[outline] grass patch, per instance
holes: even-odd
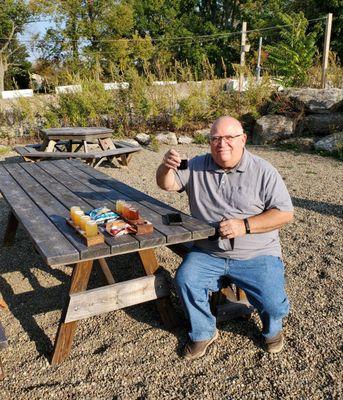
[[[0,147],[0,155],[4,155],[10,152],[11,150],[11,148],[7,147]]]

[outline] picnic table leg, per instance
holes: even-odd
[[[51,152],[55,149],[55,146],[57,142],[53,140],[45,140],[44,138],[44,141],[41,147],[40,151]]]
[[[5,372],[2,364],[1,357],[0,358],[0,381],[4,379],[5,376]]]
[[[166,327],[170,329],[180,324],[176,317],[175,312],[172,305],[169,297],[164,297],[156,300],[156,304],[162,320]],[[138,251],[143,267],[147,275],[153,275],[159,267],[157,258],[153,249],[142,250]]]
[[[13,212],[11,211],[9,215],[8,220],[6,231],[4,236],[3,243],[4,245],[9,246],[13,244],[14,239],[17,229],[18,225],[18,221]]]
[[[128,166],[128,161],[129,163],[128,157],[124,154],[125,155],[121,155],[120,158],[121,161],[120,162],[122,166]]]
[[[74,336],[77,328],[77,321],[66,323],[64,321],[69,305],[69,300],[67,307],[63,310],[55,341],[51,362],[53,366],[63,361],[70,353]],[[93,264],[92,260],[88,261],[78,262],[74,268],[71,281],[70,294],[85,291],[87,287]]]
[[[87,153],[88,153],[88,148],[87,141],[84,140],[83,142],[84,152]]]

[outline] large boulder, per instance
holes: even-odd
[[[300,123],[297,129],[297,132],[302,134],[307,133],[318,136],[325,136],[337,132],[343,131],[343,112],[336,112],[338,113],[322,114],[314,114],[306,116],[303,119]]]
[[[312,113],[319,113],[319,114],[332,112],[337,110],[343,106],[343,89],[335,88],[325,89],[303,88],[298,89],[291,89],[287,90],[286,95],[293,101],[297,104],[300,109],[305,108],[305,111]]]
[[[187,136],[183,136],[185,135],[178,137],[178,143],[181,144],[190,144],[194,141],[193,140],[191,137]]]
[[[139,144],[143,145],[147,145],[151,142],[151,138],[148,134],[142,133],[140,133],[135,136],[135,139]]]
[[[156,138],[158,142],[170,145],[177,145],[178,143],[178,141],[175,133],[173,132],[169,132],[165,133],[158,133],[160,134],[156,135]]]
[[[194,134],[195,135],[200,135],[205,137],[209,137],[210,135],[210,128],[203,128],[205,129],[200,129],[195,131]]]
[[[138,147],[139,146],[139,142],[134,139],[130,138],[124,138],[120,140],[121,142],[126,143],[130,145],[133,145]]]
[[[338,132],[340,133],[335,133],[327,136],[321,139],[314,144],[315,149],[318,150],[323,150],[331,153],[336,152],[342,152],[343,150],[343,132]]]
[[[256,121],[253,134],[253,144],[263,144],[274,143],[282,139],[286,139],[294,134],[294,123],[293,119],[285,116],[277,115],[268,115],[262,117]]]

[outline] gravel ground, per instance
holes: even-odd
[[[280,355],[268,355],[261,347],[259,318],[255,315],[249,320],[224,322],[219,325],[220,337],[201,360],[190,362],[178,358],[178,352],[187,338],[184,325],[172,332],[165,331],[153,302],[80,321],[71,355],[59,366],[51,367],[47,360],[57,328],[63,303],[63,294],[67,289],[71,266],[52,270],[46,267],[35,252],[24,231],[19,227],[14,247],[0,249],[0,292],[8,303],[10,311],[1,313],[1,318],[11,345],[0,353],[8,375],[0,385],[1,400],[17,399],[208,399],[342,399],[342,297],[343,277],[342,252],[343,166],[339,161],[314,155],[279,151],[270,148],[250,147],[252,151],[270,161],[283,176],[293,199],[296,210],[296,221],[282,230],[281,235],[287,278],[287,289],[292,305],[291,313],[285,322],[286,347]],[[155,170],[167,148],[163,146],[158,154],[145,150],[135,155],[128,169],[99,168],[104,172],[187,212],[187,201],[185,195],[165,193],[157,188],[154,179]],[[119,256],[110,261],[115,276],[122,280],[142,275],[137,257],[133,254],[126,258]],[[157,251],[161,265],[173,276],[181,260],[167,249]],[[206,146],[179,146],[180,151],[190,156],[205,152]],[[4,200],[0,198],[2,232],[4,232],[9,209]],[[95,267],[89,286],[94,287],[103,284],[103,276]],[[6,156],[6,162],[19,161],[12,152]],[[172,297],[177,311],[183,317],[176,299]]]

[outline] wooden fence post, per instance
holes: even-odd
[[[325,33],[324,44],[323,54],[322,71],[321,88],[326,88],[327,78],[328,59],[330,46],[331,31],[332,25],[332,20],[333,14],[329,13],[327,16]]]

